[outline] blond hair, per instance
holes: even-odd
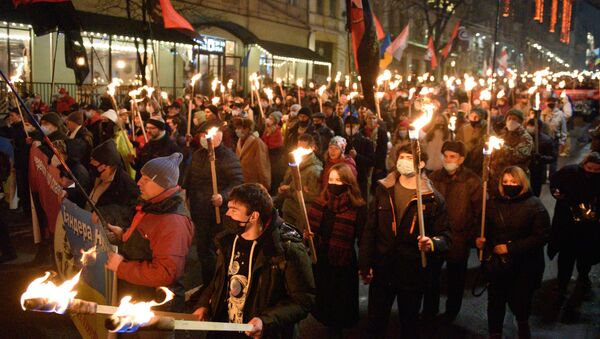
[[[517,166],[511,166],[505,168],[502,172],[499,178],[498,187],[499,191],[501,195],[505,196],[505,194],[502,183],[505,175],[509,174],[523,187],[519,195],[522,195],[530,190],[530,183],[526,173],[523,169]]]

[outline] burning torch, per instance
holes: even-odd
[[[303,194],[303,189],[300,172],[300,166],[303,156],[310,154],[313,150],[299,147],[291,153],[295,162],[289,163],[289,167],[290,165],[294,184],[296,188],[296,192],[298,201],[301,209],[306,228],[306,229],[310,235],[311,231],[307,211],[305,202]],[[309,236],[308,240],[312,256],[312,260],[313,264],[317,264],[317,256],[313,238]]]
[[[13,97],[14,103],[16,106],[20,115],[24,131],[27,137],[29,137],[29,133],[25,127],[25,120],[20,106],[17,97],[15,93],[13,93]],[[20,65],[16,70],[16,71],[15,75],[10,78],[11,83],[14,85],[15,83],[22,82],[21,78],[22,74],[23,65]],[[10,86],[7,85],[7,90],[10,91]]]
[[[202,75],[201,73],[196,73],[191,79],[191,94],[188,106],[187,126],[186,137],[186,147],[190,147],[190,140],[189,136],[191,135],[192,113],[192,108],[194,97],[195,83],[199,80]]]
[[[212,184],[213,195],[219,194],[217,182],[215,150],[213,142],[214,137],[218,131],[218,127],[213,127],[209,129],[206,135],[207,145],[209,156]],[[215,206],[215,219],[217,224],[221,224],[220,206]]]
[[[482,206],[481,229],[481,237],[483,238],[485,234],[485,222],[487,199],[487,189],[489,178],[489,168],[492,154],[494,150],[501,148],[505,141],[492,135],[487,142],[487,150],[485,147],[483,150],[484,160],[482,180],[483,181],[482,190]],[[479,252],[479,258],[481,262],[483,256],[483,252],[481,249]]]
[[[318,90],[318,99],[320,108],[320,112],[323,112],[323,96],[327,88],[327,86],[326,85],[322,85]]]
[[[120,86],[123,82],[121,79],[117,78],[113,78],[110,84],[107,85],[107,92],[109,95],[111,99],[111,101],[116,112],[118,112],[119,111],[117,103],[115,97],[116,88]]]
[[[412,142],[414,161],[414,167],[416,175],[416,182],[417,208],[419,227],[419,233],[421,237],[425,237],[425,230],[423,212],[423,207],[421,185],[422,187],[421,176],[421,170],[420,166],[421,158],[421,151],[419,141],[419,136],[421,129],[431,121],[434,109],[434,105],[430,103],[424,105],[424,114],[413,122],[411,125],[413,128],[409,130],[409,136]],[[421,262],[424,269],[427,265],[427,260],[425,252],[421,251]]]
[[[144,121],[143,121],[137,105],[137,99],[136,97],[140,94],[140,90],[138,88],[137,90],[133,90],[129,92],[129,96],[133,99],[131,100],[132,104],[132,120],[133,118],[132,125],[134,130],[135,128],[135,119],[134,114],[138,117],[140,121],[140,125],[143,135],[145,142],[148,142],[148,140],[144,125]],[[133,137],[133,132],[132,135]]]

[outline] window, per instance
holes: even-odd
[[[12,24],[0,25],[0,67],[9,77],[15,75],[18,69],[21,73],[21,79],[25,81],[29,81],[30,77],[31,62],[30,51],[30,31],[26,25],[10,23]]]
[[[338,5],[338,1],[336,0],[330,0],[330,16],[336,18],[340,15]]]

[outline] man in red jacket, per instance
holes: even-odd
[[[183,279],[186,257],[193,238],[193,227],[189,213],[185,206],[181,189],[177,184],[179,176],[179,165],[183,157],[181,153],[175,153],[169,156],[149,160],[141,170],[142,178],[137,182],[141,192],[141,204],[136,207],[137,212],[129,228],[125,230],[118,226],[108,225],[119,241],[119,254],[111,253],[105,267],[117,273],[119,280],[119,295],[132,295],[135,300],[159,300],[163,297],[156,296],[156,288],[166,286],[175,294],[175,298],[167,308],[172,311],[183,311],[184,295]]]

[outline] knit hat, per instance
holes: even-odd
[[[275,120],[275,124],[279,124],[281,120],[282,116],[282,113],[278,111],[277,111],[270,113],[270,117],[274,119]]]
[[[347,145],[347,143],[346,139],[340,136],[335,136],[330,140],[329,145],[329,146],[333,146],[331,145],[338,147],[341,151],[343,154],[345,151],[345,149]]]
[[[298,116],[301,115],[305,115],[309,117],[309,119],[312,115],[312,110],[308,107],[302,107],[298,112]]]
[[[101,116],[106,118],[116,124],[118,120],[118,116],[116,112],[112,109],[108,109],[110,110],[105,111]]]
[[[506,117],[510,116],[511,115],[518,118],[522,123],[524,120],[524,115],[522,111],[513,108],[506,113]]]
[[[121,157],[117,149],[115,141],[113,139],[109,139],[96,147],[92,150],[91,154],[91,158],[102,164],[110,166],[116,166],[121,164]]]
[[[487,118],[487,114],[486,110],[480,107],[475,107],[470,111],[476,113],[479,117],[481,119],[485,119]]]
[[[302,105],[297,104],[294,104],[290,106],[290,113],[293,117],[295,112],[296,116],[302,107],[300,106]]]
[[[165,157],[161,157],[155,158],[147,162],[141,169],[141,174],[146,176],[163,188],[168,189],[175,187],[177,185],[179,177],[179,166],[183,158],[183,154],[177,152]]]
[[[460,141],[446,141],[443,145],[441,151],[442,155],[445,151],[451,151],[457,153],[461,156],[465,157],[465,148],[464,144]]]
[[[148,119],[146,123],[154,126],[160,130],[164,130],[166,129],[166,125],[164,121],[161,117],[157,116],[151,117],[153,118]]]
[[[43,115],[40,120],[45,121],[59,128],[63,125],[63,121],[61,117],[56,113],[52,112],[50,112]]]
[[[68,121],[70,121],[78,125],[82,125],[84,121],[83,113],[80,111],[76,111],[68,115],[67,120]]]

